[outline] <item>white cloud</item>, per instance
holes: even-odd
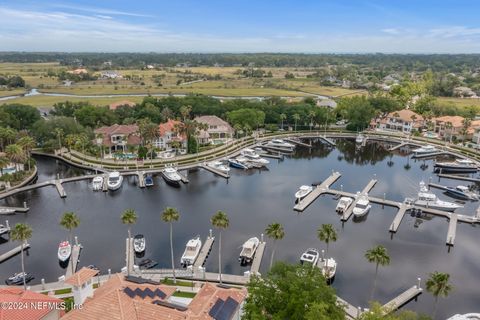
[[[393,35],[397,35],[401,33],[400,32],[398,29],[394,28],[388,28],[380,30],[385,33]]]

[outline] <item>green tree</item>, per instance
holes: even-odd
[[[284,128],[284,120],[288,119],[287,118],[287,115],[285,113],[281,113],[279,117],[280,117],[281,123],[281,127],[283,131]]]
[[[130,265],[130,259],[132,259],[131,254],[131,232],[131,225],[135,224],[137,220],[137,215],[134,209],[127,209],[122,213],[121,218],[122,223],[127,225],[128,226],[127,230],[128,234],[127,258],[127,275],[129,275],[130,271],[128,266]]]
[[[438,305],[438,297],[447,297],[453,288],[449,281],[450,275],[447,273],[443,273],[436,271],[431,273],[428,280],[426,282],[426,287],[427,291],[431,293],[435,297],[435,302],[432,317],[434,320],[435,318]]]
[[[219,266],[219,280],[221,284],[222,282],[222,265],[221,261],[222,261],[221,255],[222,251],[222,245],[221,247],[222,241],[222,230],[228,229],[229,225],[229,220],[227,214],[222,211],[218,211],[217,213],[212,216],[211,220],[210,220],[212,225],[219,230],[219,258],[218,262]]]
[[[279,223],[275,222],[276,223],[269,224],[265,230],[266,235],[274,241],[270,262],[270,269],[272,268],[274,256],[276,249],[276,241],[284,238],[285,234],[283,226]]]
[[[370,306],[369,311],[362,313],[359,320],[429,320],[429,317],[421,314],[419,315],[414,312],[409,310],[405,310],[393,312],[395,310],[388,310],[384,308],[381,304],[377,302],[373,302]]]
[[[277,262],[265,277],[260,278],[256,276],[252,277],[248,285],[248,295],[244,307],[244,315],[243,319],[251,319],[260,320],[266,319],[313,320],[336,320],[345,319],[345,313],[342,307],[337,304],[337,300],[334,289],[328,286],[319,268],[311,268],[299,265],[289,265],[281,262]]]
[[[14,129],[0,126],[0,149],[1,151],[5,150],[5,146],[10,144],[14,141],[17,134],[17,133]]]
[[[227,118],[232,125],[238,124],[243,127],[248,126],[253,129],[255,129],[264,124],[265,120],[265,112],[249,108],[242,108],[233,111],[227,112]]]
[[[295,126],[294,131],[298,130],[297,129],[297,124],[300,119],[300,115],[298,113],[294,113],[296,114],[293,114],[294,124]]]
[[[35,141],[32,137],[28,136],[23,136],[17,142],[20,147],[24,150],[28,165],[28,169],[30,172],[30,164],[31,150],[36,146],[36,142]]]
[[[73,247],[73,230],[77,228],[80,224],[80,220],[74,212],[65,212],[62,217],[60,221],[60,225],[69,231],[69,235],[70,243]],[[75,271],[74,268],[73,263],[71,264],[72,268],[72,275]]]
[[[21,223],[17,223],[12,230],[11,229],[10,236],[11,240],[15,241],[19,241],[21,244],[21,264],[22,272],[25,273],[24,256],[24,247],[28,240],[30,239],[32,235],[32,231],[31,227],[26,224]],[[24,277],[23,282],[24,290],[26,290],[26,282]]]
[[[330,242],[334,242],[338,239],[337,233],[335,229],[332,224],[323,224],[318,228],[317,232],[317,236],[319,240],[325,242],[327,247],[326,252],[326,253],[328,257],[329,244]]]
[[[375,269],[375,274],[373,286],[371,294],[371,299],[373,299],[374,293],[376,288],[376,284],[378,272],[379,265],[384,266],[390,264],[390,256],[389,256],[386,248],[380,245],[378,245],[373,248],[366,251],[365,256],[366,259],[371,263],[375,263],[376,268]]]
[[[21,163],[25,162],[26,158],[25,154],[22,148],[17,144],[10,144],[12,145],[8,145],[5,149],[6,156],[11,162],[15,163],[15,167],[16,167],[18,171],[18,164]]]
[[[170,225],[170,238],[171,260],[172,268],[174,283],[176,283],[175,266],[174,262],[173,245],[173,222],[179,221],[180,215],[177,209],[169,207],[168,207],[163,211],[162,216],[162,220]]]

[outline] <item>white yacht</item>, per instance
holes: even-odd
[[[438,152],[438,150],[435,146],[429,145],[425,145],[425,146],[412,150],[415,156],[424,156]]]
[[[311,186],[305,185],[301,185],[299,189],[295,194],[296,201],[299,201],[306,197],[307,195],[313,191],[313,187]]]
[[[60,243],[58,249],[58,259],[63,262],[64,262],[70,258],[72,250],[72,248],[69,242],[70,241],[64,241]]]
[[[328,282],[329,281],[335,276],[336,272],[337,265],[336,261],[332,258],[326,258],[328,259],[323,259],[318,263],[321,268],[322,273]]]
[[[353,209],[353,215],[356,217],[361,217],[367,214],[371,208],[371,206],[369,202],[368,195],[359,195],[359,197],[360,197],[355,206]]]
[[[92,183],[92,187],[93,191],[98,191],[103,189],[103,177],[101,176],[97,176],[93,178]]]
[[[0,235],[2,235],[6,233],[10,232],[10,230],[11,230],[9,226],[6,226],[2,224],[0,224]]]
[[[478,201],[480,198],[479,194],[471,190],[470,189],[469,187],[461,185],[459,185],[455,187],[445,187],[446,193],[465,200]]]
[[[351,205],[353,201],[353,199],[349,197],[341,197],[336,207],[336,212],[339,213],[344,213]]]
[[[195,237],[197,238],[191,239],[187,242],[185,250],[181,258],[181,265],[187,267],[185,266],[193,265],[199,254],[202,246],[202,242],[200,238],[200,236]]]
[[[165,181],[169,184],[173,186],[178,187],[180,186],[180,182],[182,179],[175,168],[171,167],[167,167],[161,172],[163,173],[162,175]]]
[[[134,250],[136,253],[140,253],[144,251],[145,251],[146,246],[146,242],[145,237],[141,234],[136,234],[133,241]]]
[[[286,149],[290,149],[290,150],[295,148],[295,145],[291,143],[285,141],[281,139],[273,139],[266,143],[267,146],[282,148]]]
[[[4,208],[0,208],[0,215],[8,215],[15,214],[15,209],[10,208],[6,207],[2,207]]]
[[[438,162],[434,164],[435,171],[438,172],[442,172],[463,173],[475,173],[479,170],[478,169],[477,165],[472,161],[468,159],[457,159],[453,162]]]
[[[245,157],[249,159],[259,159],[260,157],[254,149],[248,148],[244,148],[246,149],[241,150],[240,154]]]
[[[260,242],[258,238],[257,237],[253,237],[249,239],[242,245],[242,249],[239,257],[239,261],[243,264],[252,262],[256,251]]]
[[[300,259],[301,264],[303,264],[307,263],[313,265],[311,266],[315,266],[317,264],[319,257],[319,253],[317,249],[312,248],[308,248],[302,255]]]
[[[114,191],[114,190],[118,190],[121,186],[123,181],[123,176],[117,171],[109,173],[107,183],[108,189]]]
[[[358,144],[362,144],[364,141],[364,136],[360,133],[359,133],[356,138],[355,142]]]
[[[230,170],[230,168],[222,162],[220,161],[214,161],[207,163],[207,167],[208,166],[215,169],[228,174]]]
[[[452,212],[459,208],[461,208],[464,206],[451,202],[445,201],[438,199],[436,195],[430,192],[422,180],[420,183],[420,190],[417,196],[417,200],[414,200],[414,204],[418,206],[429,208]]]

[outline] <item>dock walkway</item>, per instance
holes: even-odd
[[[388,314],[398,309],[402,306],[422,293],[423,289],[416,285],[408,289],[387,303],[382,307],[384,314]]]
[[[251,263],[250,273],[254,274],[258,274],[262,260],[265,249],[266,243],[267,242],[263,241],[261,242],[260,242],[256,250],[254,258],[252,264]]]
[[[456,229],[458,218],[457,214],[453,213],[451,213],[449,220],[449,225],[447,235],[446,244],[450,246],[453,246],[455,241],[456,233]]]
[[[12,257],[21,252],[21,246],[18,246],[5,253],[1,255],[0,256],[0,263],[5,261]],[[30,246],[30,244],[26,243],[24,245],[24,250],[28,249]]]
[[[314,201],[322,194],[335,182],[340,178],[341,174],[338,172],[334,172],[319,185],[303,199],[297,203],[294,207],[294,210],[301,212],[303,211]]]
[[[298,145],[300,145],[306,147],[312,147],[312,145],[310,144],[305,143],[301,141],[298,139],[297,139],[286,138],[282,140]]]
[[[359,195],[355,197],[353,202],[347,210],[345,211],[344,212],[341,219],[342,221],[346,221],[350,218],[353,213],[353,209],[357,203],[359,199],[363,196],[368,194],[373,187],[374,187],[377,182],[377,180],[376,179],[372,179],[362,191]]]
[[[398,229],[403,218],[407,211],[411,209],[411,206],[405,203],[402,203],[390,227],[389,231],[394,233],[397,232]]]
[[[66,269],[65,278],[71,277],[74,272],[75,273],[77,269],[78,261],[79,263],[80,252],[82,248],[81,244],[76,244],[72,246],[72,248],[71,257],[70,257],[68,265]],[[73,273],[72,272],[72,267],[73,269]],[[73,267],[72,266],[73,263]]]
[[[480,183],[480,179],[476,178],[472,178],[467,176],[463,176],[451,174],[441,174],[442,173],[438,174],[439,179],[440,178],[444,178],[458,180],[467,181],[471,182]]]
[[[196,271],[199,267],[203,267],[212,247],[215,240],[215,236],[209,235],[204,243],[198,256],[193,265],[193,267]]]
[[[201,164],[200,167],[215,174],[227,179],[230,178],[229,174],[225,173],[221,171],[211,167],[205,164]]]

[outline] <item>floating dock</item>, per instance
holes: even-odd
[[[61,180],[56,180],[55,182],[55,186],[61,198],[63,198],[67,197],[67,195],[62,185],[62,184]]]
[[[407,205],[406,203],[402,203],[390,227],[389,231],[394,233],[397,232],[398,229],[403,219],[403,218],[407,211],[411,209],[411,206]]]
[[[142,172],[137,171],[138,186],[141,188],[145,188],[146,187],[145,184],[145,171],[140,171]]]
[[[264,241],[260,242],[256,250],[255,254],[250,270],[251,274],[258,274],[261,263],[263,256],[266,244],[266,243],[267,242]]]
[[[463,176],[451,174],[441,174],[441,173],[437,175],[439,176],[437,177],[442,178],[453,179],[458,180],[467,181],[471,182],[480,183],[480,179],[476,178],[472,178],[467,176]]]
[[[198,167],[200,167],[215,174],[227,179],[230,177],[227,173],[221,171],[211,167],[205,164],[203,164]]]
[[[185,184],[189,183],[189,180],[186,175],[183,174],[178,171],[177,172],[180,177],[181,177],[181,181]]]
[[[336,146],[336,143],[332,140],[331,139],[326,137],[327,136],[319,136],[320,139],[326,142],[328,142],[326,143],[332,146]]]
[[[359,195],[354,198],[354,200],[350,206],[346,211],[344,211],[341,219],[342,221],[346,221],[350,218],[353,213],[353,209],[361,197],[368,194],[373,187],[374,187],[377,182],[377,180],[376,179],[372,179],[362,191]]]
[[[456,234],[456,229],[458,217],[457,214],[453,213],[451,213],[449,220],[449,224],[446,242],[447,245],[452,246],[454,245]]]
[[[194,270],[197,270],[199,267],[203,267],[212,247],[216,237],[209,235],[203,245],[199,254],[193,265]]]
[[[313,146],[310,144],[305,143],[299,140],[298,138],[298,140],[296,139],[286,138],[282,140],[295,144],[300,145],[305,147],[309,147],[309,148]]]
[[[348,318],[351,319],[356,319],[360,317],[362,313],[361,309],[355,307],[346,301],[341,298],[337,296],[337,304],[343,307]]]
[[[385,304],[382,308],[385,315],[390,313],[398,309],[411,300],[415,298],[422,293],[423,289],[418,286],[415,285],[402,293],[395,298]]]
[[[134,253],[134,240],[132,237],[130,240],[130,246],[129,245],[129,238],[126,238],[126,255],[125,255],[127,271],[128,271],[132,272],[134,269],[135,251]],[[129,252],[130,254],[130,259],[128,259],[128,258]],[[130,252],[129,251],[129,247],[130,248]]]
[[[7,260],[21,252],[22,248],[22,246],[19,246],[1,255],[0,256],[0,263],[1,263]],[[24,250],[28,249],[30,246],[30,244],[26,243],[25,243],[23,247]]]
[[[79,262],[80,252],[82,248],[81,244],[76,244],[72,246],[72,251],[67,268],[66,269],[65,278],[71,277],[74,272],[75,273],[76,272],[78,263]],[[72,272],[72,267],[73,269],[73,273]],[[72,266],[73,263],[73,267]]]
[[[102,190],[103,192],[107,192],[108,190],[108,174],[104,174],[103,177],[103,181]]]
[[[340,178],[341,174],[338,172],[334,172],[319,185],[310,192],[305,198],[300,201],[294,206],[294,210],[297,211],[301,212],[303,211],[314,201],[323,193],[335,182]]]

